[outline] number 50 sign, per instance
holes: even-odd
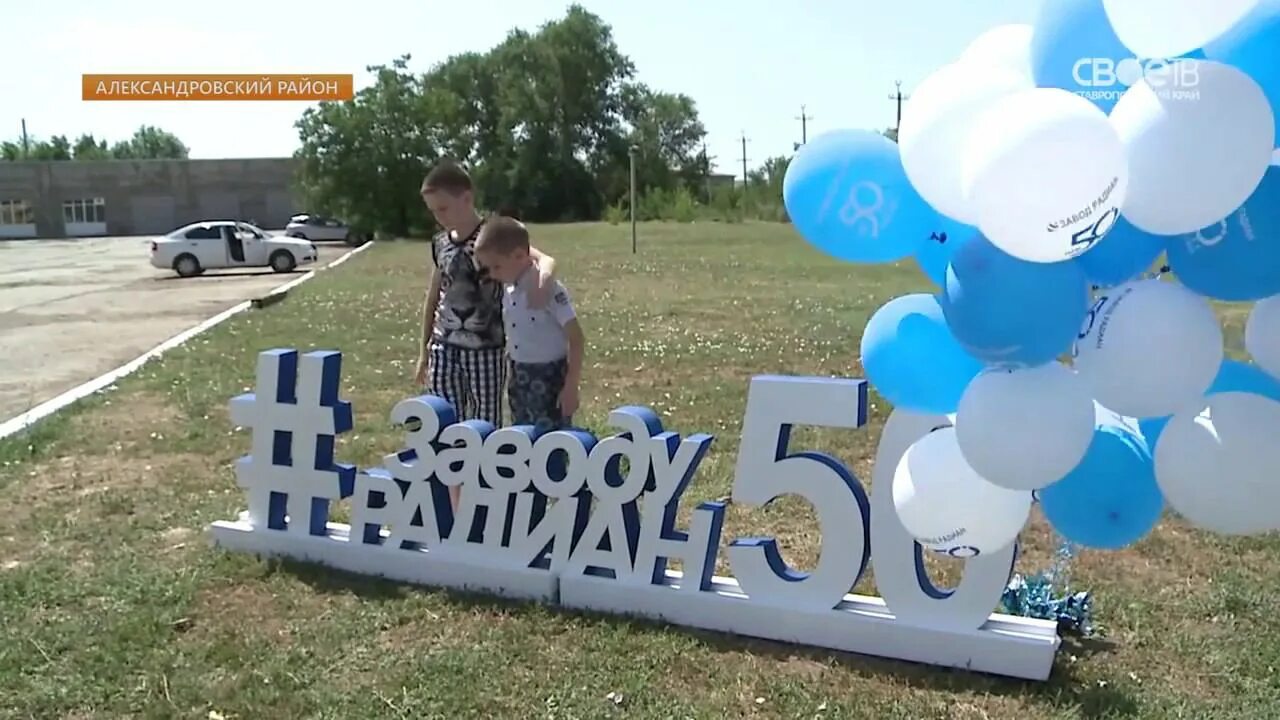
[[[1017,549],[969,558],[956,588],[939,589],[926,572],[922,549],[899,523],[892,504],[892,477],[899,460],[913,442],[949,420],[896,410],[886,423],[876,455],[870,496],[848,467],[830,455],[792,447],[790,432],[796,426],[859,429],[867,423],[867,383],[861,380],[760,376],[751,381],[732,495],[735,505],[763,506],[787,494],[801,497],[816,510],[821,546],[816,567],[805,573],[786,566],[774,538],[736,538],[725,547],[731,577],[714,575],[725,505],[706,501],[695,508],[685,530],[675,527],[680,502],[713,438],[699,434],[684,438],[665,430],[647,408],[619,407],[608,420],[622,432],[602,440],[578,430],[535,435],[531,427],[496,428],[479,421],[458,422],[450,405],[429,395],[400,402],[392,412],[393,421],[419,420],[421,428],[406,435],[407,449],[384,458],[383,467],[365,471],[333,463],[333,436],[350,429],[350,406],[338,400],[340,355],[273,351],[260,356],[257,392],[232,400],[234,420],[254,427],[254,452],[238,462],[238,481],[249,496],[249,508],[237,521],[212,524],[213,541],[228,549],[298,558],[354,572],[413,582],[537,599],[563,606],[654,618],[684,626],[1031,679],[1047,679],[1060,641],[1054,622],[993,614],[1011,574]],[[881,597],[849,594],[869,569]],[[333,502],[349,501],[351,525],[330,521]],[[457,513],[448,506],[446,484],[463,487]],[[666,568],[669,560],[682,561],[684,573]]]

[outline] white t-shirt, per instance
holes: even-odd
[[[537,271],[531,267],[523,273],[515,283],[507,284],[503,301],[503,315],[506,328],[506,342],[508,354],[512,360],[518,363],[548,363],[560,360],[567,356],[568,346],[564,326],[576,317],[576,312],[568,292],[558,280],[552,279],[551,298],[545,307],[537,309],[529,307],[528,294],[537,284]]]

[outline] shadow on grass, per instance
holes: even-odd
[[[915,689],[1018,697],[1056,709],[1075,709],[1083,719],[1136,717],[1140,709],[1138,702],[1123,689],[1081,680],[1076,674],[1077,659],[1110,652],[1116,644],[1101,638],[1064,637],[1049,680],[1042,682],[1027,681],[955,669],[948,669],[828,649],[796,645],[682,626],[642,617],[550,606],[534,601],[501,597],[479,592],[420,586],[336,570],[289,559],[270,560],[268,573],[284,572],[322,594],[353,594],[367,601],[401,601],[413,593],[434,592],[456,607],[518,615],[540,609],[550,609],[563,617],[621,626],[637,633],[678,632],[698,640],[703,646],[719,653],[748,653],[782,662],[798,659],[824,664],[833,663],[844,671],[863,678],[891,675]]]

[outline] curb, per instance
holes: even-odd
[[[172,337],[131,361],[111,371],[46,401],[27,411],[0,424],[0,440],[27,429],[40,420],[75,402],[96,392],[133,373],[150,360],[256,305],[272,304],[261,302],[262,298],[246,300]],[[265,297],[279,295],[279,300],[291,289],[311,279],[319,272],[337,267],[354,255],[376,244],[371,241],[349,251],[321,268],[312,270],[271,290]]]

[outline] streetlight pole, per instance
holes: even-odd
[[[630,163],[630,207],[631,227],[632,253],[636,255],[637,249],[636,203],[636,158],[637,148],[633,145],[628,148]]]

